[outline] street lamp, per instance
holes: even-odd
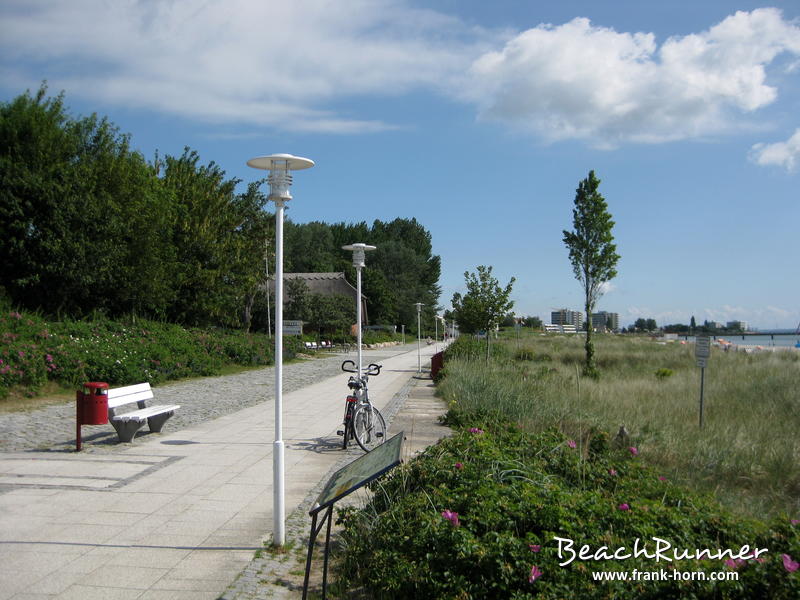
[[[418,373],[421,373],[421,307],[425,305],[419,302],[414,304],[417,308],[418,324]]]
[[[365,252],[375,250],[377,247],[361,243],[354,243],[354,244],[342,246],[343,250],[353,251],[353,266],[355,267],[357,275],[357,297],[356,304],[357,326],[357,376],[360,381],[362,369],[362,311],[361,300],[362,296],[361,291],[361,271],[365,264]]]
[[[267,178],[270,188],[268,199],[276,203],[275,221],[276,225],[275,261],[275,382],[275,438],[273,445],[273,545],[283,546],[285,542],[285,499],[284,476],[284,445],[282,437],[282,384],[283,316],[283,224],[285,202],[292,199],[289,189],[292,182],[291,171],[305,169],[315,166],[312,160],[287,154],[276,154],[252,158],[246,162],[249,167],[270,171]]]

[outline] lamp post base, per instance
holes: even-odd
[[[285,543],[285,515],[284,492],[284,442],[281,440],[273,442],[273,482],[274,486],[273,495],[273,546],[283,546]]]

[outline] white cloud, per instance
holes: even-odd
[[[765,70],[780,53],[800,58],[800,28],[775,9],[738,12],[702,33],[666,39],[660,46],[652,32],[627,33],[593,25],[582,17],[559,26],[543,25],[520,33],[476,28],[453,16],[410,6],[409,0],[304,0],[257,2],[249,0],[183,0],[179,2],[128,0],[49,1],[9,0],[0,3],[0,74],[7,85],[34,87],[45,77],[53,89],[95,100],[216,123],[342,133],[378,131],[398,127],[374,110],[367,116],[358,109],[369,101],[423,90],[475,104],[482,119],[496,119],[549,140],[578,139],[607,148],[626,142],[660,142],[717,134],[746,126],[743,116],[774,102],[778,91]]]
[[[396,0],[352,0],[345,4],[321,0],[293,0],[289,2],[252,2],[248,0],[157,2],[87,0],[31,3],[27,0],[17,0],[0,5],[4,79],[37,87],[43,67],[51,68],[50,87],[114,103],[210,121],[274,126],[287,129],[338,132],[376,131],[394,126],[329,107],[345,97],[399,95],[419,88],[436,89],[447,86],[453,75],[465,70],[476,50],[462,51],[475,46],[478,35],[471,31],[467,41],[462,41],[468,30],[457,20],[432,11],[411,8]]]
[[[767,84],[765,68],[783,51],[800,56],[800,28],[782,18],[780,10],[768,8],[736,13],[703,33],[670,38],[658,47],[653,33],[620,33],[608,28],[593,26],[587,18],[577,18],[561,26],[543,25],[526,31],[509,40],[502,50],[483,54],[471,67],[472,86],[469,98],[478,104],[482,118],[501,120],[551,140],[582,139],[600,147],[612,147],[624,142],[661,142],[721,133],[742,127],[741,113],[750,113],[775,101],[777,89]]]
[[[754,145],[751,150],[750,156],[750,160],[761,166],[773,165],[785,168],[789,172],[795,172],[800,164],[800,128],[798,128],[790,138],[784,142],[778,142],[770,144],[760,143]]]

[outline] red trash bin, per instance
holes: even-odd
[[[84,425],[98,425],[107,424],[108,420],[108,392],[109,384],[102,382],[88,382],[83,384],[82,391],[77,392],[78,411],[80,423]]]
[[[109,384],[104,382],[88,382],[83,384],[82,388],[76,392],[76,449],[81,450],[81,425],[100,425],[108,423],[108,392]]]

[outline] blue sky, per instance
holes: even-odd
[[[295,221],[355,221],[415,216],[432,232],[434,252],[442,256],[442,304],[463,288],[463,272],[491,264],[502,284],[514,275],[515,311],[548,319],[551,308],[581,309],[581,288],[572,273],[561,230],[571,228],[571,208],[578,182],[594,169],[616,224],[614,232],[620,256],[618,271],[597,308],[617,312],[625,326],[641,316],[660,323],[740,319],[760,328],[792,327],[800,323],[800,5],[794,0],[764,4],[732,0],[575,2],[446,0],[248,1],[50,1],[6,0],[0,4],[0,96],[6,101],[47,79],[52,94],[64,89],[71,113],[107,115],[146,156],[181,153],[187,145],[246,183],[261,175],[244,164],[252,156],[285,152],[314,159],[316,167],[296,174],[289,217]]]

